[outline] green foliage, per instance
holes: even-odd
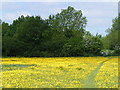
[[[115,51],[113,50],[112,50],[105,49],[101,50],[101,55],[106,56],[111,56],[115,55]]]
[[[8,23],[2,22],[2,36],[10,36],[10,32],[8,31],[10,31],[10,27]]]
[[[120,55],[120,42],[118,45],[117,43],[114,47],[115,53],[116,55]]]
[[[89,36],[85,36],[84,39],[84,56],[95,55],[100,55],[100,51],[104,48],[103,47],[102,43],[99,37],[98,36],[94,36],[88,35]]]
[[[67,9],[63,9],[60,13],[58,13],[55,15],[50,15],[49,17],[49,21],[48,19],[49,24],[53,30],[62,31],[64,32],[65,36],[69,38],[73,36],[73,34],[72,36],[73,31],[81,31],[79,32],[83,33],[85,29],[84,29],[86,25],[87,20],[85,19],[87,18],[82,16],[82,11],[80,10],[76,10],[72,7],[70,5]]]
[[[38,16],[34,17],[33,16],[31,17],[27,16],[27,17],[22,16],[18,18],[19,19],[12,22],[14,23],[9,26],[9,25],[5,23],[3,23],[3,52],[6,52],[2,55],[6,55],[8,54],[4,54],[7,53],[8,50],[10,52],[8,53],[12,56],[40,56],[39,54],[41,49],[40,44],[45,41],[48,40],[49,40],[50,36],[49,36],[50,34],[48,30],[49,28],[48,24]],[[9,48],[9,44],[10,46],[10,50],[6,48]],[[10,33],[14,34],[12,35],[8,34]],[[8,28],[9,27],[11,28]]]
[[[83,17],[82,15],[82,11],[80,10],[76,10],[72,7],[70,5],[67,9],[63,9],[60,13],[58,13],[55,15],[50,15],[48,21],[48,22],[52,30],[59,33],[61,35],[55,34],[57,36],[53,36],[56,38],[53,39],[54,47],[57,47],[52,50],[55,51],[56,55],[58,52],[62,52],[57,55],[62,56],[77,56],[82,55],[82,49],[83,45],[82,44],[84,31],[85,31],[86,21],[87,23],[86,17]],[[59,47],[59,51],[58,49]]]
[[[0,58],[2,55],[2,22],[0,18]]]
[[[82,56],[83,54],[83,38],[81,37],[82,35],[79,31],[75,31],[73,35],[75,36],[67,40],[68,41],[64,44],[62,52],[63,56]]]
[[[68,8],[63,10],[59,13],[55,15],[50,15],[49,18],[50,19],[44,20],[39,16],[29,16],[23,17],[25,16],[20,16],[18,19],[14,20],[12,24],[10,26],[8,23],[2,22],[2,34],[3,46],[2,48],[3,56],[17,56],[36,57],[46,57],[57,56],[55,57],[62,56],[83,56],[100,55],[100,52],[103,47],[102,43],[100,42],[105,40],[107,39],[104,36],[104,40],[102,40],[103,38],[99,35],[93,36],[90,32],[86,31],[85,32],[86,21],[87,23],[86,17],[83,17],[82,12],[81,10],[76,10],[72,7],[69,6]],[[116,46],[114,46],[115,49],[119,48]],[[106,46],[104,45],[104,47],[108,47]],[[113,44],[116,45],[118,44]]]
[[[110,46],[109,42],[110,44],[108,35],[104,36],[106,37],[102,37],[101,41],[103,44],[103,49],[109,49],[110,47]]]
[[[120,47],[119,49],[120,45],[120,39],[119,41],[120,37],[120,34],[119,36],[120,30],[120,19],[117,17],[114,19],[113,20],[112,28],[107,29],[108,35],[106,35],[103,39],[102,37],[103,46],[104,44],[104,49],[115,50],[115,54],[118,55],[120,52]]]

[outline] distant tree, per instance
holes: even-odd
[[[26,48],[21,52],[23,52],[25,56],[40,56],[40,51],[42,50],[41,46],[42,48],[41,44],[47,40],[51,39],[50,38],[50,33],[48,24],[43,20],[40,18],[42,17],[36,16],[37,17],[31,16],[32,17],[29,16],[25,17],[25,21],[24,21],[17,26],[17,30],[14,35],[13,38],[21,42],[18,43],[23,43],[24,45],[23,49],[25,46]]]
[[[70,5],[67,9],[63,9],[60,13],[58,13],[55,15],[51,15],[50,14],[49,19],[44,20],[39,16],[28,16],[24,17],[23,15],[18,18],[19,19],[14,20],[12,24],[8,25],[10,24],[3,22],[2,24],[3,30],[2,36],[3,44],[2,42],[3,47],[2,48],[4,57],[5,56],[32,56],[36,57],[39,56],[43,57],[50,56],[71,56],[84,56],[99,55],[100,52],[102,48],[102,45],[101,40],[103,39],[101,35],[97,34],[98,35],[94,36],[88,31],[85,31],[85,27],[87,22],[86,17],[83,17],[82,12],[81,10],[76,10],[72,7]],[[118,32],[118,30],[115,31],[116,30],[111,30],[110,33],[114,31],[116,32]],[[113,49],[118,48],[118,43],[116,47],[115,45]],[[108,40],[105,38],[104,36],[104,40]],[[116,26],[112,25],[116,28],[117,29]],[[112,34],[110,34],[114,36],[113,32]],[[109,34],[108,37],[109,38],[110,38]]]
[[[55,15],[50,15],[49,17],[49,21],[48,19],[49,23],[49,24],[53,30],[56,30],[60,32],[61,31],[63,31],[65,35],[65,36],[69,38],[73,36],[73,31],[78,31],[82,33],[84,33],[85,29],[84,29],[86,25],[86,21],[87,23],[86,17],[83,17],[82,12],[81,10],[76,10],[72,7],[70,6],[69,5],[67,9],[63,9],[60,13],[58,13]]]
[[[10,27],[8,23],[4,22],[3,21],[1,25],[2,27],[2,39],[1,37],[2,41],[2,54],[5,56],[7,56],[10,50],[11,46],[10,47],[11,41],[10,33],[11,33],[10,31]]]
[[[2,55],[2,20],[0,18],[0,58]]]
[[[113,20],[112,28],[107,29],[108,35],[107,34],[105,38],[104,36],[104,39],[102,41],[105,47],[106,46],[109,47],[107,48],[111,50],[115,50],[116,54],[117,53],[119,52],[120,54],[120,39],[119,41],[120,35],[119,36],[120,30],[120,21],[119,17],[117,17],[114,19]],[[107,42],[107,43],[106,44],[106,42]]]
[[[92,56],[96,55],[100,55],[100,51],[103,49],[103,45],[99,37],[97,36],[93,36],[89,35],[85,37],[84,38],[83,42],[84,40],[83,44],[84,42],[84,48],[83,46],[84,52],[83,50],[84,56],[91,56],[92,54]]]
[[[110,49],[110,45],[109,36],[107,35],[101,38],[101,42],[103,43],[103,49],[108,49],[106,50]]]
[[[77,31],[73,33],[74,37],[71,38],[67,40],[67,41],[64,45],[62,51],[62,55],[65,56],[82,56],[83,54],[83,37],[80,36],[82,36],[80,32],[78,31]]]
[[[55,53],[59,52],[59,55],[62,56],[77,56],[82,54],[81,51],[82,53],[82,48],[83,44],[82,46],[83,36],[85,31],[86,21],[87,23],[86,17],[83,17],[82,12],[81,10],[76,10],[72,7],[70,6],[69,5],[67,9],[63,9],[60,13],[58,13],[55,15],[50,15],[48,21],[49,24],[52,30],[56,32],[56,37],[54,37],[54,39],[56,38],[56,42],[52,42],[57,44],[53,44],[58,46],[56,47],[58,48],[53,49],[57,52]],[[61,35],[58,35],[59,34]]]
[[[19,28],[21,24],[27,20],[28,17],[29,19],[29,16],[25,17],[22,15],[19,17],[17,18],[19,19],[14,20],[12,24],[10,26],[11,34],[10,35],[12,36],[17,32],[18,28],[18,26]]]
[[[102,37],[102,35],[97,33],[96,36],[97,37],[101,39]]]
[[[2,22],[2,36],[10,36],[10,27],[8,23],[4,22]]]
[[[2,24],[2,20],[0,18],[0,26]]]

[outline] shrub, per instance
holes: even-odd
[[[120,55],[120,44],[116,44],[114,48],[115,52],[115,55]]]
[[[110,56],[114,55],[115,51],[113,50],[101,50],[101,55],[104,56]]]

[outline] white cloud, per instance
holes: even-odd
[[[120,0],[1,0],[4,2],[118,2]]]
[[[118,9],[119,14],[120,12],[120,2],[119,0]]]
[[[7,13],[3,15],[2,18],[4,20],[12,20],[16,18],[16,15],[12,13]]]
[[[10,21],[10,23],[13,23],[11,21],[15,20],[16,19],[20,16],[23,15],[23,16],[27,16],[27,15],[31,16],[31,14],[27,12],[21,11],[22,12],[10,13],[6,13],[2,15],[2,20],[5,21]]]
[[[2,4],[0,2],[0,20],[2,17]]]
[[[63,2],[67,0],[65,0],[1,0],[4,2]]]
[[[88,24],[90,27],[93,26],[95,27],[98,26],[100,27],[101,25],[103,27],[108,26],[112,24],[112,18],[111,20],[109,19],[96,18],[92,18],[94,19],[89,19]]]
[[[28,15],[30,16],[32,15],[28,12],[20,11],[22,12],[17,12],[17,15],[21,15],[26,16]]]
[[[85,16],[94,17],[106,17],[107,18],[112,15],[113,16],[117,16],[117,10],[113,11],[109,10],[110,11],[107,11],[103,9],[99,10],[100,9],[95,9],[91,10],[84,10],[83,13]],[[115,14],[115,12],[116,12],[116,13]]]
[[[112,24],[112,18],[111,20],[109,19],[95,18],[91,19],[89,19],[88,23],[87,21],[87,25],[86,29],[91,32],[91,33],[95,35],[97,33],[104,35],[106,35],[105,30],[109,28],[111,28]]]
[[[103,15],[104,14],[100,11],[96,10],[84,10],[83,12],[85,16],[86,16],[86,15],[90,17],[99,16]]]
[[[3,2],[2,5],[2,9],[3,11],[7,11],[8,13],[9,10],[13,11],[18,10],[16,9],[21,7],[16,3],[14,2]]]

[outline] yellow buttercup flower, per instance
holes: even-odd
[[[2,58],[2,73],[1,71],[2,77],[2,87],[7,88],[86,88],[87,86],[94,87],[94,86],[100,88],[117,88],[118,86],[118,58],[120,57],[58,57],[54,58]],[[89,81],[90,83],[87,82]]]

